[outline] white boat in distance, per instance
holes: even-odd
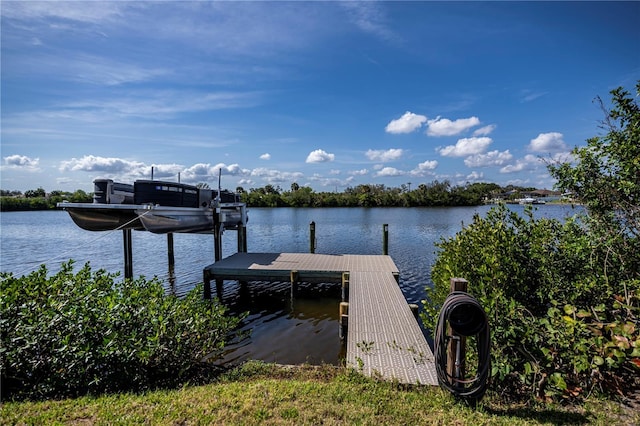
[[[522,205],[533,204],[546,204],[546,202],[545,201],[530,197],[526,197],[526,198],[517,199],[518,203]]]
[[[155,233],[212,233],[216,226],[221,226],[225,229],[236,229],[240,225],[246,225],[248,220],[246,204],[239,201],[238,195],[227,191],[219,191],[198,188],[187,184],[150,180],[138,180],[133,185],[118,183],[110,179],[96,179],[94,183],[94,203],[58,203],[57,207],[62,208],[69,213],[73,221],[83,229],[91,231],[100,231],[120,229],[146,230]]]

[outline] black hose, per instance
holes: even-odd
[[[457,291],[449,294],[441,309],[436,328],[434,343],[435,363],[439,385],[450,392],[455,396],[470,402],[475,403],[483,397],[488,386],[487,382],[491,367],[490,352],[490,333],[488,321],[485,313],[478,301],[466,292]],[[476,335],[476,341],[478,360],[478,364],[475,377],[468,379],[464,377],[455,377],[447,372],[447,356],[448,344],[451,337],[447,335],[447,323],[451,326],[452,330],[459,335],[466,336]]]

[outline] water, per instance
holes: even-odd
[[[337,254],[382,254],[382,224],[389,224],[389,253],[400,270],[400,286],[408,303],[419,303],[425,296],[425,288],[430,285],[430,269],[435,259],[435,242],[453,235],[471,222],[474,214],[484,215],[490,206],[445,208],[388,208],[266,209],[250,208],[247,238],[248,252],[309,252],[309,222],[316,222],[316,253]],[[249,358],[289,364],[304,363],[338,363],[342,352],[338,335],[338,306],[342,292],[339,284],[303,285],[292,301],[288,283],[250,283],[245,287],[234,281],[225,281],[222,300],[233,312],[249,312],[241,328],[251,335],[233,342],[221,362],[238,362]],[[4,212],[0,214],[0,270],[24,276],[44,262],[52,273],[58,270],[61,262],[74,258],[78,267],[89,261],[93,269],[103,268],[114,273],[123,269],[122,231],[90,232],[77,228],[65,211],[39,211],[35,212]],[[166,283],[168,291],[183,294],[202,281],[202,269],[214,261],[213,235],[174,234],[175,274],[172,278],[168,273],[166,236],[133,231],[133,275],[156,276]],[[544,205],[535,210],[535,216],[561,219],[576,212],[570,206]],[[223,257],[236,253],[237,245],[236,232],[227,230],[223,236]],[[522,212],[523,206],[513,205],[512,209]]]

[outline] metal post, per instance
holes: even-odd
[[[384,224],[383,227],[383,255],[388,255],[388,227],[389,225],[388,224]]]
[[[310,245],[309,247],[310,253],[315,253],[315,240],[316,239],[315,232],[315,225],[316,225],[314,221],[313,220],[310,224]]]
[[[173,233],[167,233],[167,243],[168,263],[168,267],[169,281],[174,291],[175,291],[175,286],[176,282],[175,277],[175,263],[174,248],[174,244]]]
[[[247,234],[246,225],[242,224],[243,230],[243,248],[245,253],[248,252],[247,243]]]
[[[214,225],[214,259],[216,263],[222,259],[222,237],[221,224],[216,222]]]
[[[238,224],[237,229],[237,252],[240,253],[246,253],[246,236],[245,238],[246,227],[242,224]]]
[[[212,294],[211,291],[211,274],[209,270],[208,269],[204,269],[203,274],[203,282],[204,286],[203,293],[203,298],[207,300],[211,299]]]
[[[124,269],[124,273],[125,279],[129,279],[133,278],[133,269],[132,246],[132,236],[131,229],[123,229],[123,235]]]

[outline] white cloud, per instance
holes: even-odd
[[[567,151],[568,148],[563,139],[563,134],[556,132],[550,132],[548,133],[541,133],[535,138],[531,140],[528,146],[528,150],[535,152],[558,152]]]
[[[67,161],[62,161],[60,167],[59,166],[60,171],[74,171],[97,172],[102,172],[118,174],[123,173],[131,173],[145,166],[143,162],[131,161],[119,158],[109,157],[102,157],[90,155],[87,155],[80,158],[73,158]]]
[[[517,160],[515,164],[505,166],[500,169],[500,173],[506,173],[504,174],[519,172],[527,170],[532,170],[541,164],[541,159],[534,155],[528,154],[524,158]]]
[[[166,179],[175,180],[179,177],[181,182],[190,183],[213,181],[217,182],[220,172],[223,176],[249,176],[252,171],[242,168],[237,164],[228,165],[224,163],[212,165],[208,163],[197,163],[188,167],[178,164],[171,163],[147,165],[145,163],[118,158],[88,155],[81,158],[74,158],[70,160],[61,162],[59,169],[61,171],[98,173],[99,175],[93,177],[103,177],[128,181],[143,178],[150,179],[153,173],[153,179]]]
[[[337,169],[333,169],[329,171],[329,174],[332,175],[340,175],[341,173],[341,171]]]
[[[432,161],[426,161],[419,164],[418,165],[418,169],[421,170],[434,170],[438,165],[438,161],[434,160],[430,160]]]
[[[402,176],[406,175],[406,172],[397,169],[392,167],[384,167],[375,174],[376,177],[389,177]]]
[[[259,158],[262,160],[269,160],[271,159],[271,155],[269,153],[266,153],[262,154]]]
[[[245,169],[243,169],[237,164],[226,165],[225,163],[219,163],[212,166],[208,163],[198,163],[181,171],[181,180],[194,183],[205,181],[216,181],[221,173],[222,177],[229,176],[244,176],[249,175],[252,171]]]
[[[349,171],[348,174],[352,176],[362,176],[368,174],[368,169],[360,169],[362,170]]]
[[[304,177],[304,174],[300,172],[285,172],[273,169],[261,168],[255,168],[250,172],[251,176],[260,178],[264,181],[271,184],[275,183],[292,182],[298,181]]]
[[[455,145],[451,145],[441,148],[437,148],[437,150],[442,156],[457,157],[462,157],[479,154],[485,152],[488,146],[492,143],[492,139],[488,137],[473,137],[467,138],[459,139]]]
[[[483,179],[484,178],[484,174],[481,172],[473,171],[468,175],[466,176],[466,180],[469,181],[478,181]]]
[[[434,160],[429,160],[418,164],[416,168],[410,172],[410,175],[420,177],[428,176],[434,174],[433,170],[437,169],[438,161]]]
[[[242,186],[243,185],[253,185],[254,183],[254,181],[250,179],[243,178],[238,181],[238,185]]]
[[[463,161],[467,167],[481,167],[500,166],[505,164],[511,160],[514,156],[507,150],[502,152],[495,150],[485,153],[487,154],[476,154],[468,157]]]
[[[309,180],[317,183],[321,186],[334,188],[341,187],[347,187],[353,180],[353,176],[343,180],[336,178],[327,178],[323,176],[318,174],[314,174]]]
[[[444,118],[438,117],[432,120],[427,120],[427,135],[432,136],[453,136],[461,133],[471,128],[480,124],[480,119],[474,116],[469,118],[458,119],[454,121]]]
[[[495,124],[491,124],[477,129],[473,132],[473,136],[484,136],[488,135],[494,131],[492,130],[495,130],[496,126]]]
[[[368,159],[372,161],[376,161],[387,162],[396,160],[402,157],[404,153],[403,149],[374,150],[373,150],[369,149],[365,154]]]
[[[385,129],[385,132],[395,134],[410,133],[421,127],[427,120],[427,116],[419,115],[407,111],[403,116],[398,119],[390,121]]]
[[[335,155],[331,153],[328,153],[321,149],[316,150],[311,152],[306,159],[306,163],[317,163],[334,161]]]
[[[12,168],[19,168],[24,170],[33,171],[39,170],[38,168],[39,162],[39,158],[31,158],[27,156],[20,155],[15,155],[5,156],[3,159],[6,166]]]
[[[152,166],[154,179],[176,179],[179,173],[184,173],[184,166],[177,164],[156,164]],[[151,176],[151,166],[147,166],[142,164],[142,165],[136,169],[132,169],[128,174],[134,179],[139,177],[150,178]],[[189,181],[188,172],[186,176],[181,175],[181,180]]]

